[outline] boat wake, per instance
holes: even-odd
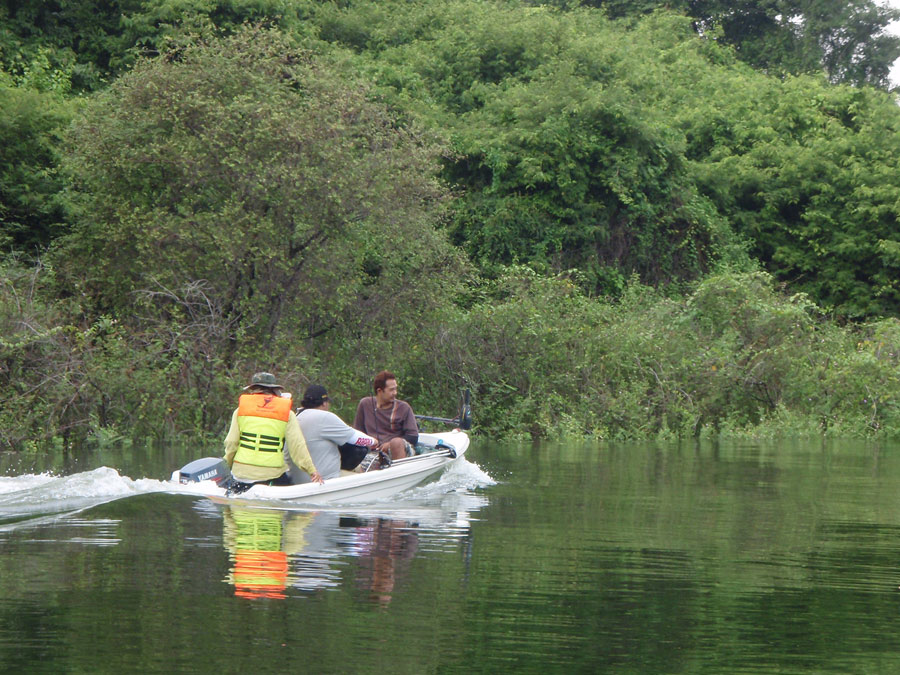
[[[51,474],[31,474],[9,477],[0,477],[0,531],[41,516],[58,517],[75,513],[101,504],[132,495],[167,491],[165,482],[146,478],[136,480],[120,475],[114,468],[102,467],[96,469],[67,476],[55,476]]]
[[[461,492],[491,486],[497,483],[476,464],[463,458],[453,464],[434,482],[415,487],[405,492],[403,496],[412,499],[421,499],[456,492]]]

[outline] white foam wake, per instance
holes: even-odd
[[[46,514],[76,511],[131,495],[165,491],[167,483],[150,479],[133,480],[120,474],[114,469],[107,467],[100,468],[67,476],[55,476],[51,474],[31,474],[9,477],[0,477],[0,523]]]

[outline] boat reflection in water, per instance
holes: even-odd
[[[408,571],[412,561],[421,550],[420,539],[426,541],[428,550],[458,549],[468,543],[471,513],[487,504],[486,498],[474,495],[448,495],[440,506],[406,505],[402,508],[361,510],[350,513],[336,509],[306,511],[253,508],[231,505],[222,506],[224,544],[229,554],[229,572],[225,580],[232,585],[236,596],[254,599],[285,599],[294,591],[306,592],[336,588],[342,584],[342,571],[356,569],[356,587],[366,591],[366,601],[385,606],[390,603],[396,586]],[[358,559],[357,565],[347,566],[348,559]]]

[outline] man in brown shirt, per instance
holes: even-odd
[[[379,442],[379,449],[389,453],[393,460],[413,455],[418,438],[419,430],[412,408],[407,402],[397,399],[398,386],[395,375],[388,371],[382,371],[375,376],[373,384],[374,395],[360,399],[353,424],[354,428],[376,438]]]

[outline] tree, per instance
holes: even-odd
[[[141,56],[155,56],[167,49],[166,42],[188,25],[195,29],[214,28],[230,32],[245,22],[266,21],[299,34],[305,30],[302,21],[304,3],[279,0],[77,0],[26,0],[0,3],[0,66],[18,76],[36,60],[46,58],[52,68],[70,72],[74,89],[78,91],[93,91],[105,87],[109,81],[126,70]]]
[[[61,194],[63,182],[57,170],[59,140],[65,127],[73,116],[73,105],[54,93],[41,92],[28,87],[16,87],[0,82],[0,249],[14,249],[32,252],[45,248],[54,238],[64,231],[66,218]]]
[[[888,25],[900,19],[900,12],[870,0],[818,0],[802,3],[785,0],[602,0],[558,0],[552,4],[569,9],[579,6],[598,7],[612,18],[633,18],[663,9],[682,12],[693,18],[698,33],[733,47],[740,60],[771,73],[803,74],[824,70],[833,83],[866,84],[888,89],[890,68],[900,55],[900,39],[887,32]]]
[[[716,260],[727,228],[720,228],[712,208],[692,189],[683,165],[680,138],[657,119],[658,111],[642,109],[631,87],[590,83],[563,68],[492,95],[482,110],[465,114],[456,135],[465,157],[453,171],[457,180],[469,189],[460,203],[452,226],[456,239],[485,270],[493,273],[498,263],[526,262],[546,272],[580,268],[591,292],[618,294],[629,274],[637,272],[646,283],[663,284],[698,276]]]
[[[464,188],[449,225],[454,238],[489,275],[502,274],[502,264],[519,263],[550,273],[579,267],[587,289],[615,293],[634,270],[647,283],[688,280],[723,262],[746,269],[735,234],[750,243],[752,253],[779,279],[843,316],[896,315],[900,310],[895,278],[900,252],[896,230],[898,108],[888,94],[871,88],[829,84],[814,60],[815,75],[793,77],[760,72],[737,59],[735,50],[718,45],[721,27],[710,24],[698,38],[690,18],[656,12],[627,25],[609,22],[599,11],[582,8],[570,11],[487,4],[390,2],[325,8],[315,17],[325,37],[343,40],[361,52],[357,60],[389,102],[449,131],[456,155],[446,163],[448,181]],[[730,22],[758,17],[762,46],[774,2],[734,4]],[[726,9],[708,2],[705,17]],[[755,30],[749,23],[740,30],[749,40]]]
[[[709,202],[695,191],[683,161],[683,135],[668,122],[667,111],[649,104],[661,65],[647,54],[659,52],[659,46],[636,39],[595,11],[561,12],[540,8],[455,2],[442,5],[395,3],[403,21],[364,11],[368,21],[362,22],[352,9],[318,19],[330,27],[323,35],[341,36],[367,48],[365,65],[389,102],[418,114],[429,124],[449,129],[456,156],[447,160],[445,176],[462,190],[448,228],[453,238],[490,277],[502,273],[502,266],[518,262],[550,274],[577,267],[589,292],[617,294],[634,271],[648,283],[678,283],[697,276],[720,260],[727,249],[734,252],[727,223],[718,218]],[[668,16],[666,41],[697,43],[686,18]]]
[[[884,88],[890,87],[890,72],[893,64],[900,56],[900,39],[887,31],[888,26],[893,22],[900,20],[900,11],[868,1],[848,2],[844,0],[823,1],[812,5],[807,15],[802,35],[812,51],[817,47],[821,50],[823,67],[833,83],[869,84]]]
[[[738,70],[712,70],[704,66],[689,67],[686,60],[681,69],[671,71],[663,105],[673,110],[672,121],[683,129],[687,140],[686,154],[700,192],[708,197],[737,232],[751,240],[751,253],[792,290],[807,292],[816,302],[844,317],[895,316],[900,312],[900,285],[896,274],[900,260],[896,231],[900,216],[897,196],[900,192],[900,110],[889,94],[867,87],[831,86],[820,77],[793,77],[780,80]]]
[[[900,39],[887,33],[888,24],[900,18],[900,12],[878,5],[871,0],[820,0],[800,4],[786,0],[747,0],[737,3],[714,0],[710,2],[690,2],[686,9],[704,32],[720,27],[724,43],[734,46],[741,60],[771,72],[808,73],[824,70],[833,83],[867,84],[888,88],[891,64],[900,56]]]
[[[36,60],[46,59],[51,68],[70,72],[76,90],[91,90],[101,87],[110,72],[110,62],[120,17],[139,1],[107,2],[99,0],[84,0],[77,2],[62,0],[26,0],[22,2],[7,2],[0,5],[0,62],[5,70],[18,77]]]
[[[251,345],[274,362],[278,341],[314,338],[342,326],[374,323],[382,328],[411,322],[451,285],[459,268],[454,252],[434,228],[443,209],[444,190],[435,177],[440,144],[410,128],[400,127],[383,107],[368,100],[366,89],[324,62],[292,47],[282,33],[256,26],[240,29],[231,37],[189,43],[159,59],[143,61],[92,102],[74,127],[66,167],[71,178],[77,221],[74,232],[56,247],[54,260],[64,290],[92,299],[96,313],[151,317],[155,306],[134,304],[140,297],[164,301],[162,321],[177,321],[187,302],[182,290],[203,281],[204,295],[222,316],[211,324],[232,326],[219,350],[227,367],[234,364],[239,345]]]

